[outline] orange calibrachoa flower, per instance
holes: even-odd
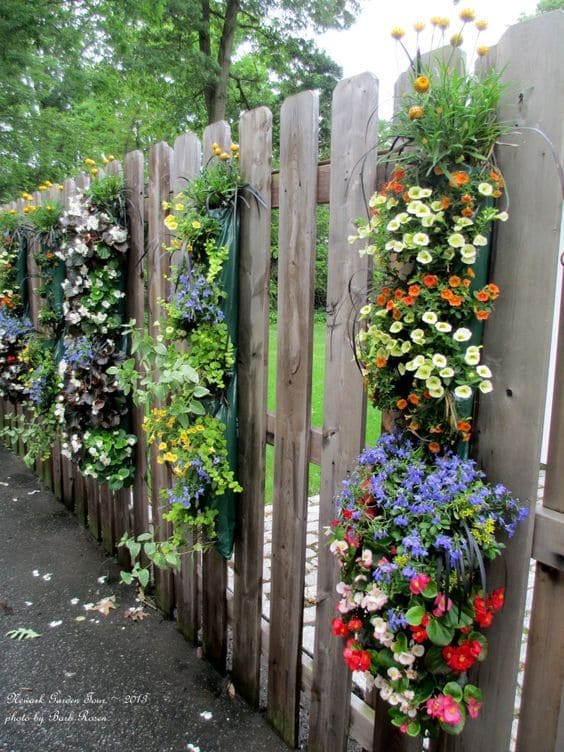
[[[417,298],[420,294],[421,290],[420,286],[416,284],[414,284],[409,286],[408,290],[409,296],[413,298]]]
[[[490,300],[490,296],[488,292],[485,290],[481,290],[476,293],[475,292],[476,299],[480,302],[487,302]]]
[[[445,210],[449,208],[451,204],[451,199],[447,196],[442,196],[441,199],[441,209]]]
[[[436,275],[428,274],[423,277],[423,283],[426,287],[430,288],[436,286],[438,283],[438,278]]]
[[[459,287],[461,283],[461,279],[460,277],[456,275],[452,275],[449,279],[449,285],[454,288]]]
[[[410,306],[414,304],[415,300],[414,298],[409,295],[407,295],[402,299],[402,303],[406,306]]]
[[[461,432],[467,432],[471,430],[471,426],[470,422],[467,421],[469,420],[459,420],[457,423],[457,429]]]
[[[396,300],[401,300],[404,296],[405,293],[404,292],[401,288],[397,288],[394,292],[394,296]]]
[[[466,277],[463,281],[462,279],[462,285],[467,288],[470,287],[471,283],[471,279],[467,278]]]
[[[415,79],[413,84],[414,88],[417,93],[426,93],[430,86],[430,80],[427,76],[421,75]]]
[[[469,183],[470,177],[468,173],[464,171],[456,171],[452,173],[452,179],[450,183],[450,187],[460,187],[465,185]]]
[[[418,105],[415,105],[410,108],[408,112],[408,116],[410,120],[421,119],[424,115],[424,110],[422,106]]]
[[[492,299],[496,299],[499,295],[500,293],[500,289],[495,283],[491,283],[486,286],[489,291]]]
[[[396,402],[396,408],[400,410],[404,410],[407,406],[407,400],[406,400],[402,398]]]
[[[474,203],[474,199],[471,195],[467,194],[464,194],[460,199],[461,203],[465,204],[466,205],[471,205]]]
[[[451,290],[447,288],[443,288],[440,292],[440,294],[441,298],[445,300],[450,301],[454,294]]]
[[[408,425],[408,429],[412,431],[416,431],[419,429],[420,425],[417,421],[413,420],[412,419]]]
[[[428,448],[432,453],[436,453],[440,452],[441,448],[440,444],[437,442],[435,442],[434,441],[429,443]]]
[[[484,321],[488,319],[490,315],[488,311],[478,310],[475,307],[474,311],[476,318],[481,321]]]
[[[377,368],[384,368],[387,364],[387,358],[383,357],[377,357],[375,360],[375,364]]]
[[[453,294],[450,298],[449,300],[449,304],[454,307],[460,307],[463,301],[462,297],[458,295]]]
[[[472,218],[474,216],[474,212],[472,208],[468,207],[466,207],[461,211],[461,215],[468,218]]]
[[[410,403],[415,406],[419,404],[420,401],[418,396],[414,393],[410,393],[407,398],[409,402]]]

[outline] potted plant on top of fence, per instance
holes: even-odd
[[[360,253],[374,257],[374,288],[359,314],[356,353],[372,403],[392,415],[393,432],[384,435],[373,448],[365,450],[337,499],[337,515],[329,532],[331,548],[340,568],[338,616],[333,621],[333,633],[348,638],[343,656],[351,670],[366,672],[387,704],[392,723],[411,736],[461,733],[467,717],[476,718],[482,701],[480,689],[468,681],[468,669],[486,658],[487,642],[484,632],[503,603],[503,588],[488,593],[484,562],[498,556],[525,512],[503,485],[489,486],[466,451],[472,435],[472,397],[492,391],[492,373],[482,353],[481,329],[501,291],[487,277],[486,249],[492,224],[509,218],[494,202],[503,195],[504,180],[495,163],[494,145],[506,128],[497,120],[496,109],[502,90],[499,74],[491,71],[478,78],[459,67],[462,32],[425,63],[418,51],[412,60],[409,82],[387,134],[393,146],[385,159],[391,164],[386,182],[369,200],[369,220],[359,220],[351,242],[363,241]],[[449,20],[434,17],[431,24],[442,39]],[[464,33],[476,17],[467,8],[460,13]],[[401,28],[391,32],[406,51]],[[487,24],[475,21],[478,34]]]

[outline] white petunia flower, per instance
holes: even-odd
[[[448,333],[452,331],[452,326],[450,323],[446,322],[439,321],[435,324],[435,328],[440,332],[444,333]]]
[[[485,381],[480,382],[478,386],[478,387],[482,393],[486,394],[492,391],[493,387],[491,381],[487,380],[483,380]]]
[[[476,369],[476,371],[481,378],[487,379],[491,378],[492,374],[491,370],[490,369],[487,365],[479,365]]]
[[[466,349],[464,357],[465,362],[469,365],[478,365],[480,358],[480,348],[476,346],[471,346]]]
[[[437,353],[433,355],[432,360],[433,365],[438,368],[445,368],[447,365],[447,359],[443,354]]]
[[[403,328],[403,323],[399,321],[394,321],[391,325],[389,329],[390,332],[394,334],[400,332]],[[361,311],[362,313],[362,308]]]
[[[396,231],[400,229],[400,221],[395,218],[388,222],[386,229],[390,232]]]
[[[453,339],[458,342],[464,342],[470,339],[472,335],[471,331],[468,328],[462,327],[456,330],[453,335]]]
[[[476,246],[487,246],[488,242],[488,239],[483,235],[479,234],[474,237],[473,241],[473,245]]]
[[[459,233],[455,233],[450,235],[448,239],[448,244],[453,248],[462,248],[466,243],[465,239],[463,235]]]
[[[491,184],[485,182],[478,184],[478,191],[481,195],[486,196],[490,196],[493,192],[493,188]]]
[[[448,379],[453,377],[454,375],[454,370],[450,367],[446,366],[448,367],[443,368],[439,371],[439,375],[444,379]]]
[[[508,220],[508,215],[507,211],[504,211],[497,214],[496,213],[495,219],[504,222]]]
[[[419,232],[414,234],[413,239],[413,243],[417,246],[426,246],[430,243],[429,236],[425,233]]]
[[[435,325],[438,319],[437,314],[432,311],[427,311],[422,315],[422,320],[426,323],[430,325]]]
[[[461,399],[467,399],[472,396],[472,390],[470,386],[466,385],[462,385],[455,388],[454,393],[456,398]]]
[[[430,263],[433,259],[433,257],[430,252],[426,250],[421,250],[417,255],[416,260],[421,264],[426,264]]]

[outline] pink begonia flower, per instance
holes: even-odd
[[[427,586],[431,581],[431,576],[424,574],[418,574],[411,578],[409,584],[409,588],[412,593],[416,595],[420,594]]]
[[[330,545],[330,550],[334,555],[342,557],[344,556],[349,546],[347,542],[342,540],[334,540]]]
[[[438,617],[442,616],[446,612],[450,611],[453,605],[450,598],[447,599],[443,593],[439,593],[434,601],[435,607],[432,614]]]
[[[371,569],[373,562],[373,555],[371,549],[363,549],[361,556],[356,560],[361,566],[367,569]]]
[[[357,604],[354,599],[350,593],[343,597],[337,605],[337,611],[342,614],[345,614],[357,608]]]
[[[343,581],[340,581],[336,586],[336,590],[342,597],[346,596],[352,592],[352,587],[348,584]]]
[[[456,726],[461,722],[462,718],[461,710],[458,704],[452,696],[440,694],[427,700],[426,707],[427,712],[431,717],[436,718],[449,725]]]
[[[469,715],[474,719],[478,717],[479,711],[482,705],[482,702],[480,702],[471,696],[467,701]]]
[[[363,608],[370,612],[379,610],[388,602],[388,596],[374,584],[371,589],[366,593],[360,605]]]

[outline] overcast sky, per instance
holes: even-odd
[[[461,23],[457,17],[462,7],[475,9],[478,18],[488,20],[488,29],[481,33],[479,44],[494,45],[508,26],[515,22],[522,12],[531,13],[537,5],[537,0],[462,0],[455,6],[452,0],[361,0],[362,11],[353,27],[349,30],[340,32],[329,32],[317,38],[319,44],[342,66],[345,77],[368,71],[374,72],[380,82],[380,115],[386,117],[391,113],[394,81],[409,63],[403,51],[390,36],[391,27],[400,26],[406,30],[405,42],[410,51],[415,50],[415,33],[411,27],[417,20],[427,23],[427,29],[419,36],[422,52],[430,48],[431,32],[430,16],[448,16],[451,20],[447,41],[452,33],[460,31]],[[475,47],[476,31],[474,27],[467,35],[465,46],[467,54],[471,55]]]

